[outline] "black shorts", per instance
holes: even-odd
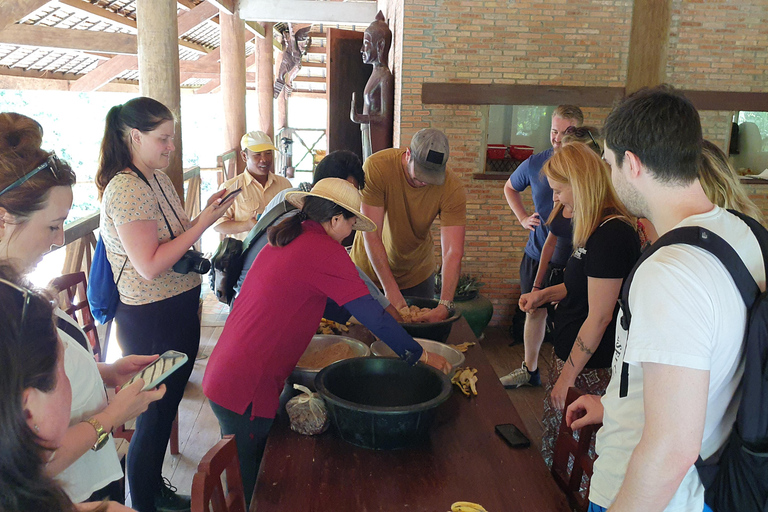
[[[520,282],[521,294],[525,294],[532,291],[534,282],[538,269],[539,261],[532,258],[528,255],[524,253],[520,267]]]

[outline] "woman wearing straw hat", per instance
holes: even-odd
[[[232,434],[236,436],[245,496],[250,499],[269,430],[279,405],[279,398],[285,382],[317,329],[328,299],[343,307],[383,340],[403,359],[413,364],[421,361],[445,371],[448,366],[442,357],[423,350],[370,295],[350,258],[340,242],[354,230],[373,231],[375,223],[360,213],[361,200],[358,190],[346,180],[327,178],[318,182],[310,192],[290,192],[285,198],[302,211],[268,230],[269,245],[261,251],[247,276],[217,344],[212,353],[203,380],[203,389],[219,421],[223,435]]]

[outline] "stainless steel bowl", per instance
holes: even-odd
[[[443,343],[431,340],[419,338],[414,338],[424,349],[430,352],[435,353],[445,358],[451,366],[451,371],[458,367],[463,365],[465,358],[464,354],[451,346]],[[374,356],[387,357],[397,357],[394,351],[381,340],[378,340],[371,344],[371,351]]]
[[[311,353],[325,348],[339,342],[345,342],[352,348],[355,354],[353,357],[362,357],[369,356],[371,352],[368,346],[357,340],[349,337],[336,335],[314,335],[304,354]],[[314,391],[315,387],[314,381],[316,376],[322,368],[308,368],[296,366],[289,378],[289,383],[303,385]]]

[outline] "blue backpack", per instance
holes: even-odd
[[[117,280],[114,280],[112,269],[107,257],[105,246],[101,237],[99,237],[94,252],[87,287],[87,299],[93,316],[101,325],[105,324],[114,318],[119,299],[119,293],[117,287],[128,259],[126,257]]]

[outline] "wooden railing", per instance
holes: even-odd
[[[217,166],[221,171],[217,179],[217,184],[220,186],[225,181],[234,177],[237,173],[237,157],[239,153],[239,148],[234,148],[227,152],[217,156]]]
[[[66,226],[64,235],[66,255],[62,270],[62,274],[84,271],[89,275],[93,253],[96,243],[95,231],[100,227],[100,211],[98,210],[73,222]],[[183,178],[187,186],[185,194],[185,210],[190,219],[195,218],[201,212],[201,179],[199,166],[193,166],[184,170]]]

